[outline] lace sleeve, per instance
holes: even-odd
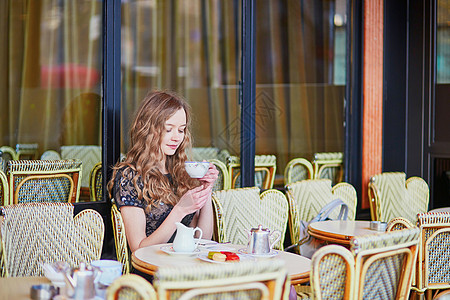
[[[116,204],[119,209],[123,206],[132,206],[139,207],[144,209],[145,205],[143,200],[139,200],[137,196],[137,192],[134,186],[132,179],[134,176],[134,172],[128,168],[125,172],[123,169],[117,173],[114,184],[114,200]]]

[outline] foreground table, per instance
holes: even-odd
[[[0,299],[27,300],[31,299],[30,296],[30,290],[33,284],[35,285],[47,283],[51,283],[47,278],[43,277],[9,277],[7,278],[0,278]]]
[[[345,246],[350,246],[350,240],[355,236],[380,233],[380,231],[370,230],[370,221],[323,221],[321,222],[316,222],[309,224],[308,229],[308,233],[312,236],[316,238],[327,242],[339,244]]]
[[[134,268],[147,274],[154,275],[159,267],[166,266],[185,266],[203,264],[209,264],[209,262],[202,261],[195,256],[180,256],[170,255],[160,250],[162,246],[171,245],[169,244],[162,244],[141,248],[132,253],[131,261]],[[305,257],[292,253],[277,250],[279,254],[275,257],[284,261],[289,275],[291,279],[291,284],[299,284],[309,282],[309,274],[311,266],[311,260]],[[231,248],[226,251],[234,250],[235,251],[246,247],[242,245],[225,244],[225,248]],[[215,251],[204,247],[198,247],[202,252]],[[272,259],[270,258],[256,258],[257,260],[262,259]]]

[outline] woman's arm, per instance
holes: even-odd
[[[202,238],[207,239],[211,239],[213,234],[214,223],[213,218],[213,210],[212,206],[211,193],[210,193],[208,201],[205,204],[202,209],[200,209],[196,224],[195,226],[197,226],[201,228],[203,233]]]
[[[202,208],[208,200],[208,191],[201,186],[200,186],[187,192],[173,208],[169,214],[159,227],[150,235],[146,237],[146,218],[144,210],[140,207],[126,206],[121,207],[120,211],[124,222],[125,231],[130,249],[132,252],[142,247],[163,243],[167,242],[176,230],[175,222],[180,222],[185,216]]]

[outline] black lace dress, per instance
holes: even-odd
[[[132,169],[124,167],[118,171],[115,180],[113,190],[113,196],[118,209],[124,206],[132,206],[142,208],[145,212],[146,204],[143,199],[139,200],[137,196],[137,192],[133,184],[132,179],[135,173]],[[157,202],[157,206],[152,206],[150,210],[146,214],[146,235],[149,236],[163,223],[173,208],[172,205],[161,202]],[[194,216],[194,213],[184,216],[182,222],[184,225],[189,226]],[[140,177],[137,181],[141,189],[144,188]],[[171,174],[166,174],[169,181],[173,186]],[[176,233],[174,233],[168,242],[173,242]]]

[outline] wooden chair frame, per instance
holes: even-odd
[[[314,170],[314,179],[318,179],[322,178],[321,175],[324,170],[328,168],[337,168],[338,175],[337,177],[337,181],[336,183],[342,182],[343,178],[343,160],[344,159],[335,157],[336,158],[320,158],[319,154],[327,154],[325,153],[316,153],[314,156],[313,164]],[[339,154],[339,152],[337,153],[329,153],[332,154]],[[340,153],[341,155],[342,156],[342,153]]]
[[[18,195],[20,187],[23,185],[22,181],[27,181],[35,179],[50,178],[56,178],[60,177],[68,178],[71,184],[70,193],[69,203],[78,203],[81,185],[82,167],[81,163],[79,168],[69,168],[61,170],[36,170],[38,171],[30,170],[19,170],[9,171],[9,192],[10,198],[8,204],[10,205],[14,204],[18,204]],[[15,181],[17,176],[27,176],[18,184],[15,188]],[[72,174],[72,177],[68,175],[68,174]]]
[[[293,168],[297,166],[297,165],[301,165],[305,167],[308,173],[308,178],[304,178],[307,179],[313,179],[314,177],[314,171],[313,166],[310,161],[304,158],[295,158],[288,162],[288,163],[285,168],[284,175],[284,181],[285,185],[286,185],[293,182],[292,177]]]
[[[255,173],[259,172],[263,172],[268,175],[264,176],[264,177],[261,189],[269,189],[273,188],[274,183],[275,179],[276,169],[276,157],[274,156],[274,162],[264,162],[264,157],[270,157],[270,155],[255,155]],[[240,174],[240,170],[234,175],[234,170],[240,169],[240,162],[238,157],[234,156],[229,156],[227,163],[228,174],[230,177],[231,187],[232,189],[236,188],[236,181]]]
[[[89,183],[90,193],[90,199],[95,202],[99,200],[97,196],[97,182],[99,171],[101,176],[102,168],[102,163],[100,162],[93,167],[90,173]]]
[[[143,299],[148,300],[157,300],[157,295],[155,290],[151,284],[146,280],[139,275],[131,274],[125,274],[113,281],[113,283],[107,288],[106,297],[107,300],[112,300],[121,299],[120,295],[120,291],[125,288],[129,289],[135,292],[139,296]]]
[[[7,177],[3,171],[1,169],[0,172],[0,182],[2,186],[2,193],[4,194],[0,194],[0,206],[2,206],[7,204],[10,202],[9,195],[9,190]]]
[[[130,254],[131,254],[128,246],[125,229],[122,216],[116,205],[113,202],[111,209],[111,216],[113,228],[114,237],[115,245],[117,260],[122,263],[122,274],[127,274],[131,272]]]

